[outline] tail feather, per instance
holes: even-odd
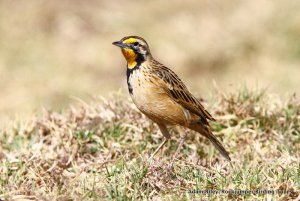
[[[216,138],[208,127],[198,124],[194,124],[189,127],[189,128],[193,130],[198,132],[209,139],[213,144],[216,148],[222,155],[224,157],[229,161],[231,161],[231,159],[228,152],[226,151],[224,147],[218,139]]]

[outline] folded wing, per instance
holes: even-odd
[[[174,100],[186,109],[192,113],[197,115],[204,124],[208,124],[208,120],[216,121],[215,120],[211,115],[210,115],[208,111],[205,110],[203,106],[198,99],[197,99],[189,92],[187,88],[180,79],[173,71],[168,68],[157,62],[154,66],[156,67],[154,68],[153,69],[153,73],[159,78],[160,82],[160,86],[163,86],[165,90],[173,100]]]

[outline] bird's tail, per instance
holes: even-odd
[[[224,147],[219,140],[215,137],[211,131],[208,126],[201,125],[197,123],[198,124],[191,124],[189,128],[193,130],[198,132],[209,139],[222,155],[223,156],[229,161],[231,161],[231,159],[228,153],[225,149]]]

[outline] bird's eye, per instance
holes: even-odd
[[[140,44],[138,42],[134,42],[133,44],[134,46],[138,46]]]

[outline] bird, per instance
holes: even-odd
[[[188,90],[186,86],[177,75],[170,69],[153,58],[148,43],[142,37],[136,36],[125,36],[121,40],[113,42],[112,44],[119,47],[127,62],[127,82],[129,93],[135,105],[141,112],[155,123],[157,124],[164,138],[161,143],[148,159],[151,160],[163,146],[167,143],[171,136],[168,130],[167,126],[176,126],[180,128],[187,128],[197,132],[209,139],[218,151],[229,161],[231,161],[229,154],[221,143],[212,132],[209,123],[211,121],[216,121],[208,111],[204,107],[198,99]],[[185,134],[175,153],[176,156],[184,141]]]

